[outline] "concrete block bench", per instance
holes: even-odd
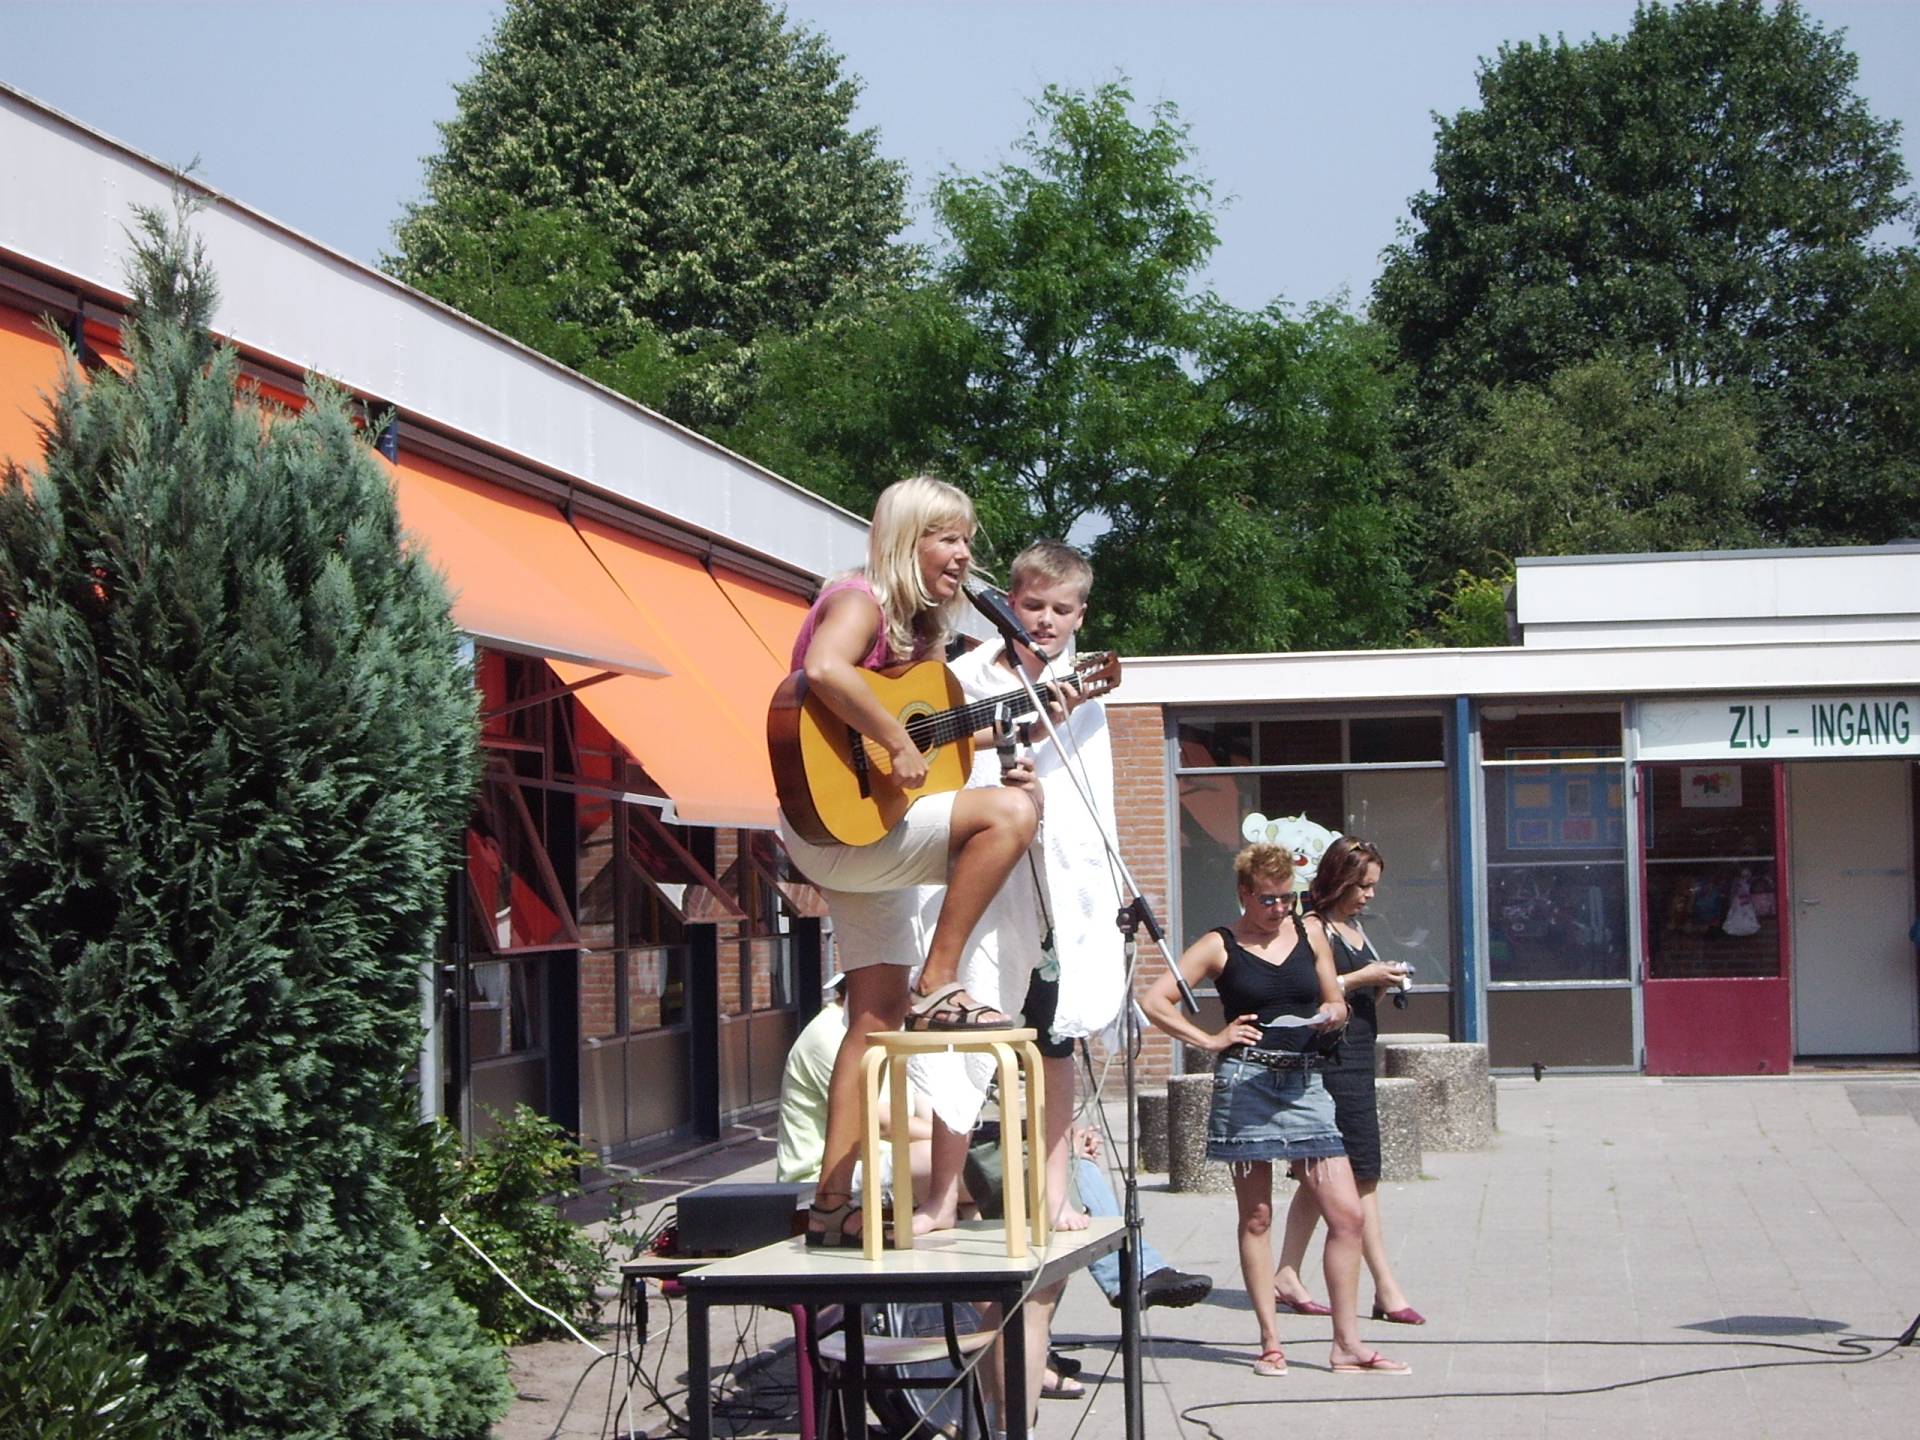
[[[1139,1148],[1137,1167],[1142,1172],[1165,1173],[1169,1167],[1169,1145],[1168,1134],[1169,1097],[1167,1090],[1148,1090],[1139,1092],[1137,1106],[1137,1136]]]
[[[1435,1032],[1380,1033],[1375,1042],[1375,1075],[1386,1075],[1386,1051],[1390,1046],[1414,1044],[1446,1044],[1452,1038],[1447,1034]]]
[[[1422,1140],[1421,1136],[1419,1082],[1412,1079],[1383,1078],[1375,1081],[1376,1104],[1381,1144],[1381,1181],[1398,1182],[1417,1180],[1422,1172]]]
[[[1414,1080],[1418,1083],[1420,1136],[1423,1148],[1439,1151],[1476,1150],[1490,1144],[1494,1130],[1486,1046],[1472,1043],[1438,1043],[1421,1045],[1395,1044],[1386,1048],[1385,1070],[1388,1078]]]
[[[1206,1158],[1207,1131],[1214,1077],[1210,1072],[1172,1076],[1168,1083],[1168,1158],[1169,1188],[1177,1193],[1232,1193],[1231,1173],[1227,1164]]]

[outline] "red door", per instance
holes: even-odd
[[[1643,1007],[1646,1071],[1657,1075],[1720,1075],[1788,1072],[1792,1048],[1784,816],[1784,768],[1778,764],[1651,763],[1638,767],[1643,957]]]

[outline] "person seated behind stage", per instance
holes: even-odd
[[[1355,1314],[1363,1212],[1328,1094],[1319,1076],[1327,1045],[1349,1018],[1323,921],[1296,910],[1293,856],[1283,847],[1257,843],[1240,850],[1233,865],[1242,913],[1235,924],[1210,931],[1180,956],[1179,971],[1191,987],[1214,984],[1228,1022],[1217,1032],[1203,1031],[1181,1013],[1176,978],[1162,974],[1140,1002],[1153,1023],[1178,1039],[1218,1054],[1208,1135],[1207,1158],[1230,1163],[1239,1215],[1239,1246],[1243,1275],[1260,1334],[1255,1374],[1279,1377],[1288,1369],[1275,1324],[1274,1264],[1269,1236],[1272,1219],[1272,1162],[1290,1161],[1328,1223],[1324,1268],[1334,1333],[1329,1362],[1335,1373],[1407,1373],[1411,1367],[1388,1359],[1360,1341]]]
[[[831,1076],[821,1172],[807,1226],[809,1244],[858,1245],[862,1220],[852,1196],[861,1114],[860,1064],[867,1034],[900,1028],[961,1029],[1005,1026],[1007,1016],[978,1002],[956,979],[960,956],[981,914],[1034,838],[1040,802],[1028,768],[1011,773],[1004,788],[920,795],[889,834],[867,847],[808,841],[781,816],[781,835],[797,868],[824,892],[846,981],[848,1028]],[[803,622],[792,655],[813,697],[888,758],[873,783],[912,790],[925,780],[929,765],[900,720],[881,704],[860,674],[910,660],[941,657],[969,570],[976,521],[969,497],[949,484],[924,476],[896,482],[883,491],[875,507],[864,570],[828,581]],[[917,964],[916,886],[944,881],[947,887],[914,989],[909,991],[910,968]],[[918,1230],[953,1221],[950,1212],[913,1222]]]
[[[1368,841],[1345,835],[1333,842],[1320,860],[1306,897],[1306,907],[1325,921],[1335,951],[1339,983],[1353,1014],[1342,1036],[1337,1059],[1322,1072],[1322,1080],[1334,1102],[1336,1120],[1351,1165],[1363,1210],[1363,1256],[1375,1284],[1372,1319],[1401,1324],[1423,1325],[1426,1319],[1409,1304],[1391,1269],[1380,1216],[1378,1195],[1381,1155],[1375,1084],[1375,1045],[1378,995],[1402,981],[1409,967],[1379,960],[1360,926],[1360,913],[1370,904],[1385,864],[1379,850]],[[1300,1314],[1326,1314],[1328,1308],[1310,1299],[1299,1272],[1320,1217],[1310,1189],[1297,1188],[1288,1213],[1276,1284],[1276,1304]]]
[[[831,1076],[837,1055],[847,1033],[847,1018],[843,1001],[844,973],[836,973],[823,986],[823,1006],[796,1038],[786,1058],[780,1090],[777,1123],[776,1177],[786,1183],[818,1181],[823,1156]],[[930,1105],[917,1091],[912,1095],[909,1128],[913,1172],[916,1194],[925,1188],[930,1167],[932,1123]],[[882,1076],[880,1123],[882,1137],[891,1137],[891,1107],[887,1102],[888,1077]],[[882,1188],[891,1187],[892,1146],[882,1150]]]

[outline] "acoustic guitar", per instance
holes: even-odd
[[[957,678],[940,661],[923,661],[882,670],[858,672],[882,706],[898,718],[929,763],[925,783],[908,790],[891,779],[891,758],[882,747],[859,734],[809,691],[804,670],[791,673],[775,693],[767,718],[769,751],[780,805],[795,832],[816,844],[870,845],[887,835],[918,796],[962,789],[971,774],[974,733],[1003,713],[1014,719],[1034,712],[1034,705],[1024,689],[968,703]],[[1089,698],[1116,686],[1121,666],[1114,651],[1080,656],[1060,681]]]

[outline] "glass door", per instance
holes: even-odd
[[[1644,1031],[1648,1074],[1783,1074],[1790,1068],[1792,1040],[1781,848],[1784,805],[1783,771],[1777,764],[1712,763],[1649,764],[1639,767],[1643,877]]]

